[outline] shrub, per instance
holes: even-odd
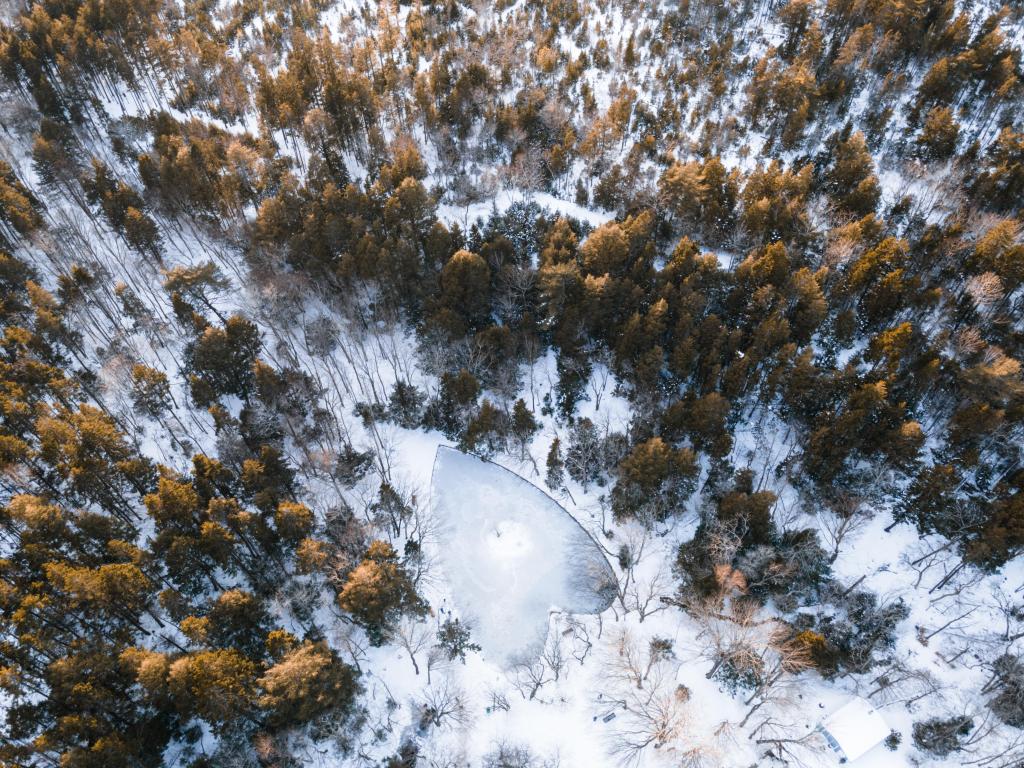
[[[913,724],[913,740],[916,747],[922,751],[938,757],[943,757],[962,749],[962,739],[969,735],[974,726],[974,722],[972,718],[965,716],[955,716],[947,719],[935,718]]]

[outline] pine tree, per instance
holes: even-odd
[[[559,438],[555,437],[548,451],[546,462],[546,470],[545,483],[552,492],[564,490],[565,484],[564,476],[565,470],[565,465],[561,455]]]
[[[685,448],[676,449],[669,446],[660,437],[655,437],[635,446],[618,467],[618,481],[611,495],[613,511],[618,519],[636,518],[647,525],[664,520],[681,511],[681,505],[694,490],[698,469],[693,451]]]
[[[591,419],[581,418],[576,421],[570,434],[569,446],[565,458],[565,465],[570,477],[581,485],[586,493],[590,484],[599,481],[603,467],[601,437]]]
[[[424,616],[428,611],[428,607],[419,596],[409,574],[390,545],[381,541],[375,541],[370,544],[361,563],[352,570],[338,595],[338,605],[351,615],[356,622],[365,629],[372,645],[379,646],[385,642],[403,615]]]
[[[631,32],[623,55],[623,63],[625,67],[632,68],[636,66],[637,62],[637,56],[635,50],[635,32]]]
[[[684,226],[693,224],[700,220],[705,201],[709,194],[708,186],[705,182],[703,171],[699,164],[695,162],[676,163],[669,167],[661,177],[658,182],[660,201]]]
[[[254,383],[253,367],[260,349],[260,334],[255,324],[239,315],[233,315],[226,322],[223,328],[208,326],[189,347],[186,354],[186,370],[191,371],[192,392],[199,405],[209,405],[209,398],[203,396],[203,384],[215,396],[232,394],[244,398],[248,398]]]
[[[1004,127],[986,154],[982,170],[973,186],[975,194],[980,202],[997,211],[1009,211],[1014,209],[1024,192],[1024,133],[1016,133],[1009,127]]]
[[[874,173],[874,162],[866,144],[864,134],[858,131],[845,140],[841,140],[836,143],[833,161],[830,168],[826,173],[828,185],[840,205],[854,215],[863,216],[874,212],[881,194],[878,180]]]
[[[325,643],[306,642],[287,652],[259,678],[258,683],[263,692],[259,699],[259,706],[268,713],[268,720],[274,727],[285,727],[304,724],[328,714],[333,718],[347,714],[359,689],[355,671],[341,660]]]
[[[512,437],[518,446],[520,458],[526,458],[529,444],[533,437],[540,428],[534,415],[527,406],[524,400],[520,398],[514,402],[510,431]]]
[[[438,629],[437,636],[438,645],[445,653],[450,661],[459,660],[464,664],[467,652],[474,651],[478,653],[482,647],[471,641],[470,629],[460,622],[458,618],[447,618]]]
[[[137,363],[132,369],[133,401],[136,409],[142,413],[157,418],[171,406],[171,393],[168,378],[162,371]]]
[[[167,679],[168,689],[182,715],[199,717],[211,725],[215,731],[222,733],[238,721],[254,717],[257,698],[257,665],[232,648],[199,652],[179,658],[170,665]]]
[[[628,266],[629,252],[629,243],[621,226],[615,222],[609,222],[596,229],[584,242],[580,249],[580,255],[583,267],[587,273],[597,276],[608,274],[621,275]]]
[[[463,319],[467,330],[482,326],[490,312],[490,287],[491,275],[489,267],[479,255],[466,250],[460,250],[453,255],[443,267],[440,277],[441,294],[440,299],[441,306]]]
[[[921,133],[916,140],[923,155],[928,158],[938,160],[944,160],[948,158],[955,152],[959,136],[959,127],[950,109],[944,106],[936,106],[926,116]]]
[[[212,299],[223,292],[230,286],[215,264],[209,261],[191,267],[177,266],[163,272],[164,276],[163,288],[169,294],[178,294],[192,303],[199,303],[223,321],[223,318],[212,303]]]

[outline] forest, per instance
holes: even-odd
[[[653,768],[817,767],[835,764],[819,723],[853,696],[867,700],[892,731],[856,766],[1019,768],[1024,754],[1024,4],[995,0],[9,0],[0,14],[0,768]],[[443,489],[434,466],[454,449],[511,471],[535,489],[500,480],[511,523],[484,529],[497,481],[463,463]],[[535,645],[513,658],[500,645],[503,626],[521,631],[538,615],[546,625]],[[565,598],[560,568],[580,583],[600,571],[600,599]]]

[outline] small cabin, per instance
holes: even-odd
[[[881,715],[869,701],[856,696],[819,724],[818,729],[824,737],[829,747],[836,755],[840,763],[853,762],[882,742],[890,734],[890,729]]]

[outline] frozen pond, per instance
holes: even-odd
[[[503,666],[539,654],[547,631],[550,610],[574,613],[599,613],[610,605],[615,594],[613,570],[596,543],[568,512],[545,493],[515,473],[495,464],[441,445],[436,452],[431,485],[431,503],[441,522],[441,563],[452,589],[453,598],[462,616],[473,624],[473,640],[482,646],[484,657]]]

